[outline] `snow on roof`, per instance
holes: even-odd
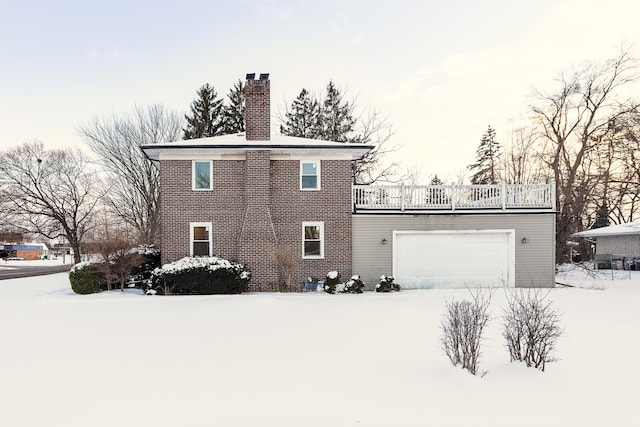
[[[574,236],[581,237],[600,237],[607,236],[628,235],[632,235],[636,234],[640,235],[640,221],[635,221],[630,223],[618,224],[600,228],[588,230],[581,232],[575,233]]]
[[[271,136],[271,140],[256,140],[248,141],[244,132],[234,134],[155,144],[148,144],[141,147],[150,160],[159,160],[160,153],[173,154],[185,153],[192,154],[209,154],[213,152],[228,154],[239,154],[251,149],[262,148],[267,149],[276,154],[285,154],[294,151],[301,151],[318,155],[339,152],[349,156],[353,159],[359,159],[375,146],[359,143],[344,143],[287,136],[276,134]]]

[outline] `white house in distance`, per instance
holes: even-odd
[[[583,231],[573,235],[587,239],[595,243],[596,247],[595,258],[598,260],[604,261],[607,257],[626,261],[628,266],[635,268],[640,264],[640,221],[636,221],[628,223],[619,224]]]

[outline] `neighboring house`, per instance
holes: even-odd
[[[49,249],[44,243],[24,243],[20,244],[8,244],[0,245],[0,251],[4,252],[9,257],[21,258],[25,260],[39,260],[49,255]]]
[[[257,80],[248,74],[246,85],[246,133],[142,146],[144,154],[159,165],[161,189],[161,235],[162,263],[170,262],[185,256],[215,255],[245,263],[252,272],[252,289],[274,289],[280,277],[273,255],[279,246],[298,262],[292,276],[300,282],[308,277],[323,279],[327,272],[337,269],[345,278],[357,273],[372,287],[383,274],[396,276],[397,282],[406,287],[469,286],[483,285],[510,286],[554,286],[554,185],[434,186],[409,187],[399,186],[352,186],[351,162],[364,156],[373,146],[361,144],[339,143],[270,134],[270,82],[265,74]]]
[[[616,255],[616,258],[624,257],[626,261],[633,261],[634,259],[640,259],[640,221],[636,221],[629,223],[619,224],[588,230],[574,234],[574,236],[585,238],[591,241],[595,242],[595,255],[605,256],[610,255]]]

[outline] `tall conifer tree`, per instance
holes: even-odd
[[[224,130],[223,112],[224,108],[222,99],[218,99],[214,87],[206,83],[197,91],[197,98],[191,103],[191,115],[184,115],[188,125],[183,129],[184,135],[184,139],[191,139],[216,136],[223,134]]]
[[[352,136],[356,121],[353,117],[353,105],[343,100],[343,96],[331,80],[327,86],[325,99],[323,103],[320,119],[321,129],[321,138],[325,140],[340,142],[359,142],[356,138]]]
[[[475,171],[471,178],[471,184],[495,184],[500,181],[499,172],[499,159],[501,155],[501,147],[498,141],[496,141],[496,132],[490,125],[482,137],[479,145],[476,151],[476,162],[468,166],[468,170]]]
[[[396,174],[397,165],[393,162],[385,165],[381,162],[385,154],[395,151],[396,147],[389,148],[386,144],[394,133],[386,118],[381,118],[375,110],[369,111],[357,126],[354,116],[355,108],[355,103],[345,101],[343,95],[332,81],[328,82],[324,99],[320,101],[303,88],[286,113],[279,132],[284,135],[338,142],[371,144],[376,147],[368,152],[363,158],[352,162],[352,172],[354,184],[370,184],[379,180],[388,180]]]
[[[319,102],[311,96],[307,90],[303,88],[298,96],[293,102],[290,109],[285,114],[286,119],[285,123],[280,126],[280,132],[284,135],[315,139],[319,139],[321,135],[319,122],[321,113]]]
[[[229,92],[227,96],[229,103],[229,105],[224,108],[224,134],[230,134],[237,133],[245,131],[245,97],[244,86],[241,80],[238,80]]]

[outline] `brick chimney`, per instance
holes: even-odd
[[[256,140],[261,141],[270,140],[270,85],[269,74],[260,74],[258,80],[255,79],[255,73],[246,75],[245,96],[246,103],[245,108],[245,118],[246,140]]]

